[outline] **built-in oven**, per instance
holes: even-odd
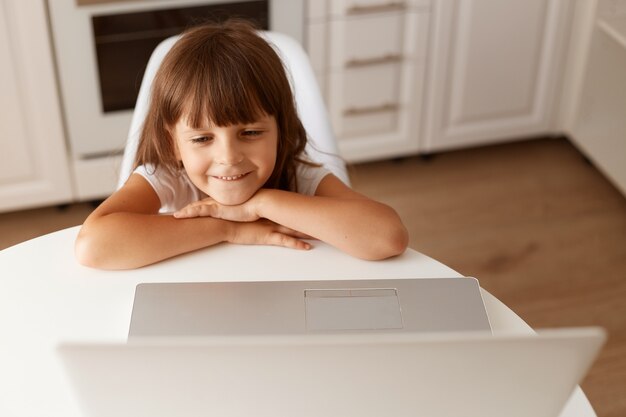
[[[122,152],[128,132],[133,109],[145,67],[151,53],[158,43],[168,37],[179,33],[187,27],[207,21],[218,21],[232,16],[254,21],[259,27],[285,33],[302,42],[304,27],[304,0],[252,0],[248,1],[190,0],[47,0],[58,75],[59,87],[68,142],[76,180],[76,192],[79,198],[92,198],[106,195],[114,184],[116,156]]]

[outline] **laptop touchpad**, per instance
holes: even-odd
[[[401,311],[396,289],[317,289],[315,290],[305,290],[306,326],[307,330],[312,331],[343,330],[364,330],[403,329]]]

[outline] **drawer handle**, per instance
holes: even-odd
[[[398,62],[402,60],[402,56],[398,54],[389,54],[384,56],[371,58],[359,59],[352,59],[346,62],[345,67],[350,68],[373,65],[387,63]]]
[[[343,113],[345,117],[346,116],[355,116],[368,114],[375,113],[395,111],[399,108],[397,104],[388,103],[378,106],[351,108],[345,109]]]
[[[407,7],[405,2],[389,2],[389,3],[364,6],[365,5],[353,5],[347,10],[347,14],[356,14],[371,13],[391,11],[403,10]]]

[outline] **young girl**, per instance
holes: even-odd
[[[326,169],[308,160],[305,151],[306,133],[297,115],[291,89],[281,61],[273,49],[249,24],[231,21],[223,24],[201,26],[187,31],[165,57],[154,79],[149,110],[141,134],[133,173],[123,187],[102,203],[85,221],[76,240],[76,255],[80,263],[96,268],[115,269],[135,268],[222,242],[271,245],[307,250],[312,246],[302,239],[315,238],[326,242],[356,257],[373,260],[386,258],[403,253],[408,243],[407,231],[395,211],[352,190]]]

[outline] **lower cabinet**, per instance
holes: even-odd
[[[452,149],[559,132],[557,117],[562,74],[566,60],[573,3],[568,0],[489,1],[483,0],[407,0],[398,2],[331,0],[327,2],[310,2],[308,47],[319,80],[324,90],[332,122],[342,156],[352,162]]]
[[[568,129],[568,133],[573,141],[622,193],[626,196],[626,1],[614,2],[600,0],[597,5],[597,13],[585,3],[583,18],[588,19],[580,25],[588,30],[588,43],[579,47],[584,53],[580,73],[580,84],[574,89],[573,100],[576,104]],[[619,9],[615,10],[615,5],[621,5]]]
[[[44,2],[19,2],[7,0],[0,0],[0,107],[0,211],[5,211],[68,202],[72,200],[72,188],[58,96],[56,91],[53,64],[49,43],[45,6]]]
[[[433,27],[428,71],[429,81],[425,114],[426,125],[422,133],[421,152],[430,152],[509,140],[516,138],[549,133],[558,130],[554,122],[558,104],[557,100],[568,42],[569,21],[572,7],[570,0],[489,1],[479,0],[438,0],[433,2]]]
[[[420,122],[427,49],[430,12],[430,1],[420,0],[401,2],[356,2],[335,0],[328,3],[327,10],[318,3],[310,4],[309,39],[307,47],[327,102],[329,113],[342,157],[351,162],[378,159],[417,153],[419,145],[419,136],[414,129]]]

